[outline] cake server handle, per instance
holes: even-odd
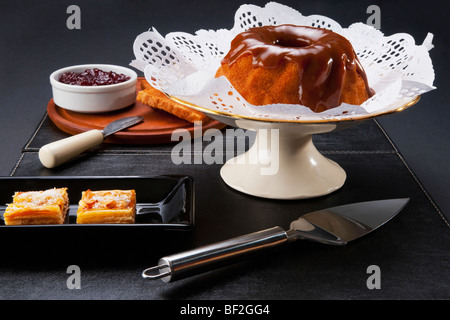
[[[268,229],[252,233],[227,240],[204,246],[191,250],[164,257],[160,259],[157,266],[145,269],[142,273],[142,278],[155,279],[161,279],[165,282],[170,282],[195,275],[221,267],[236,261],[244,256],[254,252],[280,245],[288,241],[288,236],[285,230],[280,227],[274,227]]]

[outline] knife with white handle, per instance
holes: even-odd
[[[39,153],[39,158],[42,164],[43,165],[48,168],[53,168],[62,164],[74,157],[91,148],[102,143],[106,137],[143,121],[143,117],[137,116],[123,118],[109,123],[103,130],[94,129],[60,140],[47,144],[40,148]]]
[[[408,202],[410,198],[400,198],[356,203],[339,206],[308,213],[291,222],[290,229],[286,231],[279,226],[241,236],[188,251],[167,256],[160,259],[157,266],[145,269],[142,273],[142,278],[153,279],[161,279],[165,282],[170,282],[191,276],[223,266],[246,256],[250,253],[263,250],[300,239],[310,240],[326,244],[339,245],[344,245],[353,240],[365,235],[381,226],[394,217]]]

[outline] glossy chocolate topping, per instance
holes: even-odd
[[[350,42],[342,36],[331,31],[317,28],[289,25],[282,25],[278,26],[266,26],[252,28],[245,32],[238,34],[231,43],[231,48],[227,55],[223,58],[222,63],[232,65],[239,57],[249,54],[253,55],[253,65],[269,69],[276,68],[286,62],[294,62],[299,66],[300,103],[313,109],[320,106],[330,109],[338,106],[341,102],[340,98],[346,71],[355,69],[365,82],[368,98],[374,94],[373,90],[368,86],[366,74],[362,67]]]

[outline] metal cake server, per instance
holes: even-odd
[[[223,266],[250,253],[273,247],[300,239],[304,239],[334,245],[344,245],[353,240],[365,235],[383,225],[401,211],[408,202],[410,198],[402,198],[355,203],[334,207],[313,212],[303,215],[298,219],[291,222],[290,229],[286,231],[279,226],[241,236],[195,249],[161,258],[156,266],[145,269],[142,273],[143,278],[154,279],[162,279],[165,283],[191,276]]]
[[[116,120],[110,123],[102,130],[94,129],[60,140],[47,144],[40,148],[39,153],[39,159],[44,166],[48,168],[53,168],[60,165],[90,148],[102,143],[106,137],[120,131],[130,127],[144,120],[144,118],[139,116],[134,116],[132,117],[127,117]]]

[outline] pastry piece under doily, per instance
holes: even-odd
[[[180,104],[174,101],[167,97],[164,93],[153,87],[144,79],[141,83],[142,90],[139,91],[136,99],[140,102],[151,107],[163,110],[180,118],[193,123],[194,122],[201,121],[202,123],[206,123],[211,121],[211,119],[203,113],[199,111],[193,109]]]

